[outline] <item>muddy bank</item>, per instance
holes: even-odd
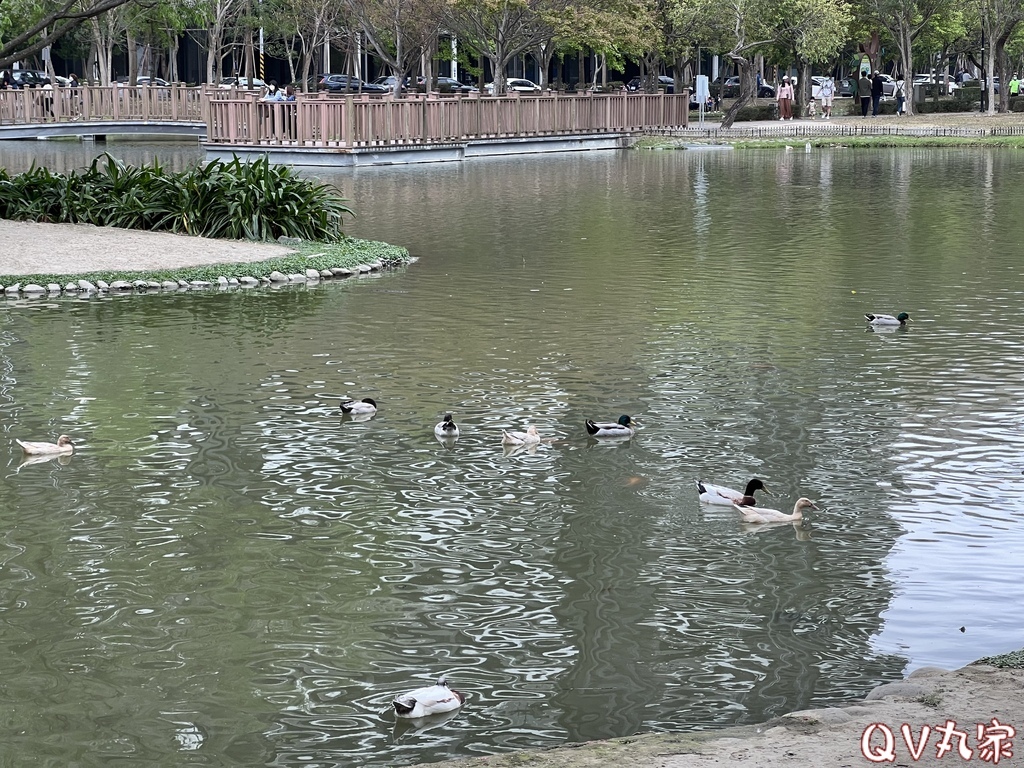
[[[877,764],[934,767],[966,763],[994,765],[997,752],[1002,765],[1020,765],[1007,752],[1024,753],[1024,670],[978,663],[952,672],[932,667],[917,670],[905,681],[880,685],[864,699],[844,706],[790,713],[760,725],[692,733],[648,734],[490,757],[455,760],[431,764],[436,768],[511,768],[518,765],[539,768],[654,768],[709,768],[729,765],[741,768],[835,768]],[[1020,729],[1020,738],[1010,732]]]

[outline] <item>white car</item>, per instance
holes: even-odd
[[[227,77],[222,79],[218,86],[219,88],[228,89],[233,87],[242,88],[246,88],[261,89],[266,87],[264,80],[257,78],[253,78],[250,85],[250,78],[242,77]]]
[[[521,78],[508,78],[506,81],[506,92],[524,92],[529,93],[531,92],[538,93],[542,91],[541,87],[535,83],[529,80]],[[489,93],[493,93],[495,84],[491,83],[485,84],[484,88]]]
[[[938,74],[931,75],[927,74],[918,74],[914,76],[913,85],[927,85],[933,83],[941,84],[946,79],[944,75]],[[948,77],[947,94],[951,96],[959,86],[955,81],[953,77]],[[998,92],[998,86],[995,91]]]

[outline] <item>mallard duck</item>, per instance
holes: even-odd
[[[377,404],[372,398],[365,398],[361,400],[350,400],[344,401],[339,405],[344,414],[354,415],[371,415],[376,413],[377,409]]]
[[[502,435],[502,445],[534,445],[541,442],[541,437],[536,427],[530,425],[525,432],[503,430]]]
[[[700,501],[705,503],[723,505],[730,505],[737,504],[745,506],[756,506],[755,491],[762,490],[767,494],[771,495],[763,481],[757,478],[753,478],[747,484],[743,493],[726,487],[710,484],[699,480],[695,481],[699,494]]]
[[[32,455],[61,454],[71,454],[74,450],[74,445],[71,439],[68,435],[61,435],[58,439],[57,443],[25,441],[15,439],[25,454]]]
[[[626,438],[634,436],[636,432],[635,426],[636,422],[628,415],[623,415],[615,422],[595,422],[589,419],[585,421],[586,429],[589,435],[596,438],[613,437]]]
[[[809,498],[801,497],[794,505],[792,514],[787,514],[777,510],[762,508],[757,508],[736,504],[732,505],[742,514],[743,521],[747,523],[761,523],[790,522],[803,519],[803,509],[819,509]]]
[[[441,422],[434,426],[434,433],[436,437],[443,439],[455,439],[459,437],[459,428],[455,423],[451,414],[446,414]]]
[[[435,685],[421,688],[396,696],[392,702],[396,715],[400,717],[414,719],[449,712],[460,708],[465,702],[465,694],[450,689],[443,674]]]
[[[865,314],[865,318],[869,324],[877,326],[905,326],[910,320],[909,316],[906,312],[902,312],[896,316],[885,314],[869,313]]]

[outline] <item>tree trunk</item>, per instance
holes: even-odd
[[[993,77],[995,73],[996,53],[994,44],[990,44],[986,52],[985,64],[986,78],[987,106],[986,114],[991,115],[995,114],[994,84]]]
[[[794,94],[796,98],[793,110],[795,116],[799,117],[804,114],[804,107],[809,104],[813,93],[811,77],[811,66],[810,62],[802,58],[797,58],[800,63],[799,87],[798,92]]]
[[[731,128],[740,110],[753,100],[756,84],[753,74],[751,61],[744,57],[730,52],[727,57],[737,66],[739,77],[739,94],[737,98],[723,116],[721,127],[726,129]]]
[[[538,84],[546,91],[549,86],[549,73],[555,48],[551,41],[539,46],[536,58],[539,67],[540,81]]]
[[[127,60],[128,66],[127,79],[128,85],[133,85],[137,84],[138,70],[137,43],[133,31],[129,28],[126,33],[127,39]]]
[[[898,42],[900,51],[901,63],[903,70],[905,103],[906,113],[909,116],[914,115],[915,104],[914,99],[912,56],[912,39],[909,29],[903,29]]]

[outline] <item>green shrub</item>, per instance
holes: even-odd
[[[944,99],[939,101],[926,101],[914,105],[914,109],[917,114],[957,113],[974,111],[973,103],[958,99]]]
[[[87,170],[66,175],[35,167],[13,177],[0,169],[0,218],[41,222],[84,223],[122,228],[172,232],[218,238],[270,241],[282,236],[333,243],[343,238],[342,217],[352,212],[332,188],[300,178],[292,168],[271,165],[266,157],[247,164],[236,158],[227,163],[217,160],[180,173],[166,173],[158,162],[140,167],[128,166],[108,154],[95,160]]]
[[[735,122],[774,120],[778,118],[777,106],[774,102],[769,104],[755,105],[745,106],[740,109],[735,119]]]
[[[960,101],[971,101],[976,102],[980,101],[981,95],[981,90],[980,85],[964,85],[956,90],[953,95],[953,99]]]

